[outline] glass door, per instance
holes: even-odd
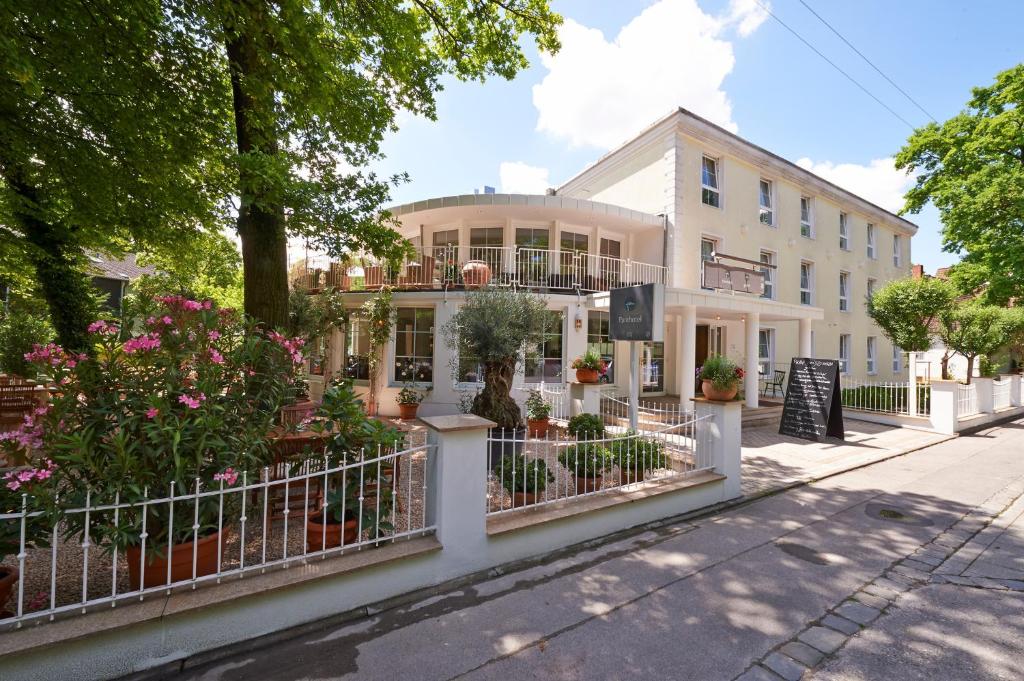
[[[664,393],[664,371],[665,367],[664,356],[664,342],[644,342],[641,347],[640,368],[640,388],[642,394],[651,394]]]

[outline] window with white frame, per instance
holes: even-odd
[[[902,255],[901,251],[902,241],[900,235],[894,233],[893,238],[893,267],[901,267]]]
[[[840,249],[846,251],[850,250],[849,225],[848,215],[842,211],[839,215],[839,245]]]
[[[561,311],[548,310],[545,316],[541,333],[542,339],[539,345],[535,348],[528,348],[525,364],[525,382],[532,383],[555,381],[561,381],[563,370],[563,323]]]
[[[401,382],[433,383],[434,308],[398,308],[396,312],[394,372],[394,381]]]
[[[614,383],[614,343],[610,338],[610,315],[608,311],[592,310],[588,312],[587,344],[588,350],[596,351],[605,362],[606,372],[598,378],[602,382]]]
[[[369,377],[369,360],[370,352],[368,330],[368,322],[353,315],[349,322],[346,341],[346,364],[344,372],[346,377],[359,381],[366,381]]]
[[[839,312],[849,312],[850,306],[850,299],[849,295],[850,291],[850,273],[841,271],[839,274]]]
[[[470,259],[481,260],[488,264],[492,272],[496,275],[502,271],[502,262],[504,231],[503,227],[479,227],[470,229]]]
[[[868,278],[867,281],[866,292],[869,299],[874,296],[877,285],[876,279],[872,278]]]
[[[876,353],[877,339],[873,335],[866,338],[866,367],[868,375],[873,375],[877,373],[876,362]]]
[[[459,230],[457,229],[435,231],[432,238],[432,243],[435,248],[439,248],[453,246],[458,246],[459,238]]]
[[[761,377],[766,377],[771,378],[773,374],[775,351],[775,330],[770,328],[760,328],[758,340],[759,356],[758,360],[759,364],[759,373]]]
[[[813,264],[809,262],[804,261],[800,263],[800,303],[804,305],[813,305],[813,297],[814,277]]]
[[[764,277],[764,290],[761,297],[767,299],[774,299],[775,295],[774,287],[775,255],[772,251],[761,250],[760,253],[760,262],[764,264],[760,269]]]
[[[812,198],[805,196],[801,196],[800,201],[800,230],[801,236],[808,238],[813,238],[814,234],[813,225],[813,211]]]
[[[851,335],[842,333],[839,337],[839,362],[841,374],[850,374],[851,356]]]
[[[720,207],[719,165],[719,160],[706,156],[702,156],[702,163],[701,182],[702,188],[702,202],[707,205],[715,207]]]
[[[894,374],[900,374],[902,371],[902,349],[894,345],[892,348],[892,370]]]
[[[701,267],[703,268],[703,263],[714,260],[716,251],[718,250],[718,242],[714,238],[702,237],[701,242],[701,250],[700,254],[701,262]],[[701,271],[702,288],[703,286],[703,269]]]
[[[869,222],[866,227],[866,253],[868,258],[872,259],[876,259],[877,256],[876,251],[876,241],[875,226]]]
[[[770,180],[760,179],[759,186],[759,219],[761,223],[767,226],[774,226],[773,193],[773,184]]]

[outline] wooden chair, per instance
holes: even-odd
[[[773,397],[776,393],[776,389],[785,396],[784,387],[784,383],[786,375],[786,371],[782,370],[775,370],[771,380],[766,379],[762,391],[762,395],[766,395],[769,387],[771,387]]]

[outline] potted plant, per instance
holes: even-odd
[[[588,349],[583,356],[575,358],[570,367],[576,371],[576,378],[579,383],[598,383],[601,375],[605,369],[605,362],[597,351],[592,349]]]
[[[491,434],[490,465],[496,467],[503,455],[521,450],[526,435],[519,404],[510,396],[517,367],[524,361],[526,348],[538,345],[541,341],[547,310],[544,300],[527,291],[501,287],[484,287],[467,293],[465,303],[442,329],[449,347],[458,348],[458,356],[477,358],[483,370],[484,386],[474,397],[471,413],[493,421],[496,425]],[[458,381],[458,362],[453,362],[452,371]]]
[[[546,437],[550,426],[549,419],[551,408],[550,403],[544,398],[539,390],[531,389],[525,403],[527,414],[527,427],[528,433],[536,437],[541,438]]]
[[[240,470],[255,470],[272,462],[267,442],[282,406],[294,397],[294,369],[303,362],[299,343],[276,333],[266,333],[229,310],[217,310],[210,301],[196,301],[175,295],[156,298],[151,315],[137,323],[138,331],[130,335],[101,320],[89,326],[89,339],[95,348],[94,355],[72,354],[55,345],[37,346],[28,358],[62,388],[32,423],[40,428],[37,452],[53,461],[52,482],[42,504],[59,517],[62,509],[93,505],[126,504],[117,515],[110,511],[62,515],[60,528],[66,539],[88,536],[91,543],[126,554],[133,588],[167,584],[167,563],[172,565],[171,580],[191,578],[194,554],[197,576],[217,571],[217,546],[223,542],[218,496],[189,497],[190,493],[217,485],[233,486]],[[173,494],[175,503],[143,503]],[[226,505],[240,500],[240,495],[226,495]]]
[[[612,467],[614,460],[608,449],[598,442],[588,442],[584,441],[566,447],[558,456],[558,461],[568,470],[570,475],[574,477],[576,494],[581,494],[598,490],[602,487],[604,473]]]
[[[401,420],[411,420],[416,418],[418,407],[425,397],[423,393],[406,384],[400,391],[397,397],[397,402],[399,406]]]
[[[544,460],[540,459],[527,460],[524,454],[520,453],[504,457],[501,463],[502,477],[502,485],[511,496],[513,508],[536,504],[539,495],[543,493],[549,483],[554,482],[554,475],[548,468]]]
[[[734,399],[737,393],[739,383],[744,377],[744,371],[728,358],[719,354],[708,358],[698,372],[698,377],[702,382],[702,392],[705,398],[712,400],[727,401]]]
[[[648,471],[667,468],[668,460],[663,442],[654,438],[641,436],[631,431],[612,439],[608,446],[617,467],[619,468],[621,483],[626,484],[643,481]]]
[[[584,413],[575,415],[570,419],[567,425],[567,430],[571,435],[579,440],[594,440],[604,438],[605,432],[605,427],[602,419],[598,414]]]

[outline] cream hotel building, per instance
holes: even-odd
[[[677,396],[684,405],[695,394],[695,369],[712,353],[730,356],[759,380],[746,380],[742,395],[750,408],[758,405],[764,385],[796,355],[838,359],[846,379],[873,381],[907,380],[906,356],[890,344],[866,314],[865,301],[875,288],[910,275],[914,224],[686,110],[679,108],[545,195],[479,193],[429,199],[391,208],[418,252],[398,273],[371,266],[342,271],[336,264],[313,273],[312,285],[346,285],[363,273],[367,292],[346,295],[354,303],[382,284],[394,285],[398,319],[378,388],[381,414],[397,412],[393,397],[409,376],[429,393],[419,412],[424,415],[454,412],[461,394],[474,390],[481,374],[470,358],[458,358],[439,333],[466,294],[462,268],[471,260],[488,264],[492,284],[526,287],[545,296],[551,312],[543,346],[521,369],[518,385],[563,383],[575,377],[569,363],[592,346],[612,362],[604,381],[625,390],[629,380],[627,344],[608,341],[608,289],[629,284],[665,284],[665,342],[644,344],[640,368],[642,396]],[[345,353],[333,352],[328,368],[365,382],[366,337],[357,320],[347,335]]]

